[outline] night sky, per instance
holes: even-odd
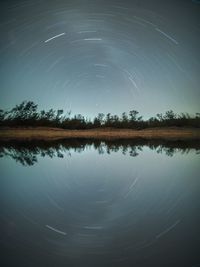
[[[161,112],[172,109],[176,112],[185,112],[194,113],[199,111],[200,85],[199,71],[200,67],[200,1],[194,0],[174,0],[168,1],[154,0],[58,0],[10,1],[0,1],[0,29],[1,33],[0,48],[0,108],[9,108],[25,100],[32,100],[39,104],[39,109],[60,108],[91,117],[95,116],[98,112],[120,114],[124,111],[135,109],[147,118]]]

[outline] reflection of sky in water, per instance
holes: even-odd
[[[1,172],[1,203],[3,203],[1,217],[4,227],[4,235],[1,243],[6,249],[5,257],[11,254],[15,264],[34,266],[75,266],[131,266],[165,266],[192,266],[200,262],[196,249],[199,244],[197,240],[199,216],[197,211],[199,188],[199,157],[193,150],[188,154],[177,153],[172,157],[156,153],[147,148],[136,157],[131,157],[120,152],[100,155],[94,149],[90,148],[81,153],[71,152],[71,157],[67,156],[63,158],[41,158],[36,165],[29,167],[24,167],[7,158],[3,158],[0,162]]]

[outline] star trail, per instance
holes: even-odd
[[[193,113],[198,112],[200,92],[198,71],[200,67],[200,56],[199,52],[200,42],[200,23],[199,14],[200,8],[199,1],[183,0],[166,1],[150,0],[126,0],[122,1],[116,0],[105,1],[91,0],[69,0],[47,1],[43,0],[29,1],[10,1],[1,1],[1,16],[0,29],[1,33],[0,52],[1,59],[0,68],[1,108],[7,108],[19,103],[24,100],[33,100],[42,108],[59,108],[92,117],[99,112],[120,114],[124,111],[135,109],[148,118],[153,115],[171,109],[177,112],[186,112]]]

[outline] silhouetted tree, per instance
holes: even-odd
[[[162,113],[158,113],[157,115],[156,113],[156,117],[157,117],[159,121],[163,121],[163,114]]]
[[[0,125],[3,125],[4,120],[6,116],[6,114],[1,108],[0,111]]]
[[[176,114],[171,110],[170,110],[166,112],[164,116],[164,119],[167,120],[174,120],[176,118]]]

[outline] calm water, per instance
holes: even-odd
[[[200,221],[199,209],[200,191],[200,156],[197,149],[190,145],[190,150],[185,144],[170,145],[166,148],[158,144],[154,145],[150,144],[100,143],[73,142],[62,145],[58,144],[24,144],[0,146],[0,169],[1,173],[0,184],[1,211],[0,218],[2,231],[0,241],[3,266],[38,267],[69,267],[73,266],[77,267],[138,266],[179,266],[193,267],[200,266],[200,237],[199,233]]]

